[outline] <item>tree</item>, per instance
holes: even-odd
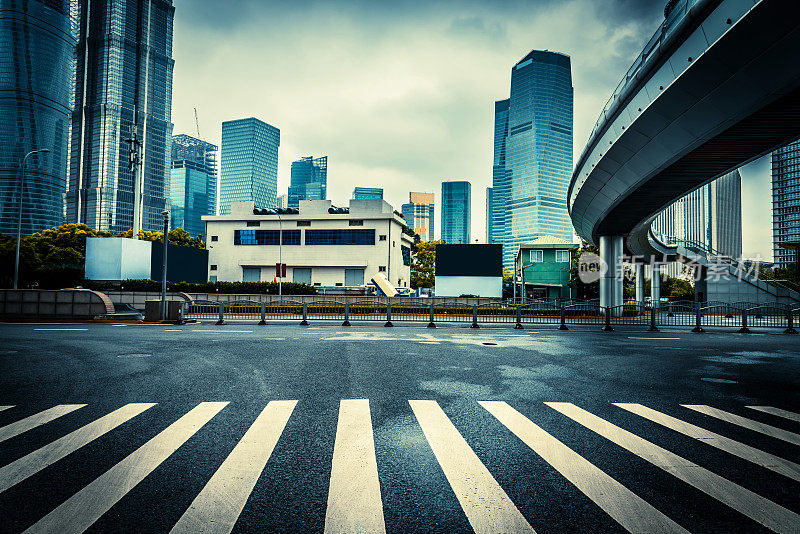
[[[435,246],[441,244],[448,244],[443,239],[434,241],[420,242],[417,247],[417,250],[411,265],[411,288],[417,288],[422,287],[426,288],[433,287],[435,282]]]
[[[185,246],[202,249],[205,249],[205,243],[201,234],[196,237],[192,237],[188,232],[181,228],[177,228],[169,231],[168,240],[169,244],[179,246]],[[163,232],[152,232],[144,230],[140,230],[139,235],[140,240],[155,242],[163,242]],[[115,236],[130,238],[132,237],[132,230],[128,230]]]
[[[412,237],[413,243],[411,249],[412,253],[416,253],[420,242],[421,242],[421,237],[412,229],[406,226],[404,226],[402,230],[403,233]]]

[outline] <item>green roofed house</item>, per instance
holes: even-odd
[[[553,236],[544,236],[531,242],[521,244],[515,259],[515,278],[518,282],[522,276],[525,282],[526,296],[540,299],[547,298],[554,299],[572,297],[569,285],[572,252],[578,249],[578,245]]]

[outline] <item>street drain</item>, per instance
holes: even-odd
[[[705,377],[701,378],[702,381],[718,383],[738,383],[737,381],[733,380],[717,378],[710,378]]]
[[[498,343],[488,342],[483,342],[483,345],[496,346],[497,344]]]

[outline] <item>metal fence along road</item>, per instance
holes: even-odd
[[[417,302],[398,299],[387,302],[366,299],[353,302],[322,301],[306,302],[287,300],[272,302],[259,302],[247,300],[220,302],[205,300],[182,304],[181,319],[212,319],[221,325],[227,320],[253,320],[264,326],[268,320],[295,320],[304,326],[313,321],[342,321],[343,326],[350,326],[352,321],[362,322],[379,321],[390,327],[395,322],[419,322],[435,328],[436,323],[467,323],[474,328],[479,328],[481,324],[510,324],[519,330],[527,324],[557,324],[562,331],[568,329],[568,325],[596,325],[610,331],[615,326],[640,326],[656,332],[659,327],[686,327],[695,332],[703,332],[705,327],[731,328],[746,334],[750,328],[778,328],[789,334],[796,333],[794,326],[800,321],[800,306],[774,304],[703,302],[682,301],[662,303],[657,306],[630,304],[606,308],[593,301],[556,301],[536,300],[521,304],[498,303],[470,305],[454,301],[427,305]]]

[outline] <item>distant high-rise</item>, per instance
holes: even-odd
[[[142,141],[141,224],[144,230],[160,230],[163,220],[161,213],[168,204],[168,177],[170,173],[172,125],[171,120],[173,67],[172,46],[174,9],[171,0],[146,1],[106,0],[99,2],[76,0],[78,8],[74,110],[72,115],[69,187],[67,198],[67,218],[69,222],[82,222],[99,230],[119,232],[131,229],[134,222],[134,173],[129,167],[129,146],[125,140],[131,137],[135,124],[137,138]]]
[[[492,224],[493,202],[493,187],[486,187],[485,202],[486,202],[485,209],[485,234],[486,243],[493,243],[493,229]]]
[[[291,181],[288,190],[288,207],[295,208],[299,208],[299,200],[323,200],[327,199],[326,193],[327,183],[327,156],[316,158],[312,156],[308,156],[292,163],[291,168]]]
[[[288,208],[288,193],[280,195],[277,198],[277,208]]]
[[[63,198],[66,188],[72,62],[74,39],[70,31],[70,1],[3,0],[0,4],[0,112],[0,233],[16,234],[20,195],[20,166],[25,155],[32,150],[48,149],[51,153],[31,155],[26,162],[21,231],[25,236],[63,223]]]
[[[401,212],[409,228],[415,231],[420,237],[422,241],[430,241],[434,240],[434,223],[435,193],[409,192],[409,203],[402,205]]]
[[[442,185],[441,208],[441,238],[451,244],[469,244],[471,236],[471,184],[466,181],[444,181]]]
[[[353,192],[352,199],[383,199],[383,188],[361,187],[355,187]]]
[[[200,219],[204,215],[216,215],[217,185],[216,146],[190,136],[182,134],[172,137],[172,166],[170,178],[171,228],[182,228],[193,236],[205,234],[205,223]]]
[[[573,230],[566,206],[566,193],[572,172],[573,128],[573,93],[570,58],[560,53],[533,50],[512,67],[510,98],[495,103],[493,182],[493,241],[503,245],[504,266],[511,267],[520,244],[548,235],[570,241],[573,237]]]
[[[222,122],[220,198],[219,207],[219,215],[230,214],[230,203],[234,201],[254,201],[257,207],[270,208],[277,207],[277,182],[278,150],[280,143],[280,130],[255,118],[247,118]]]
[[[772,224],[774,261],[776,266],[785,268],[797,261],[800,250],[794,250],[780,246],[781,243],[795,243],[800,242],[800,179],[800,140],[779,149],[772,153]]]

